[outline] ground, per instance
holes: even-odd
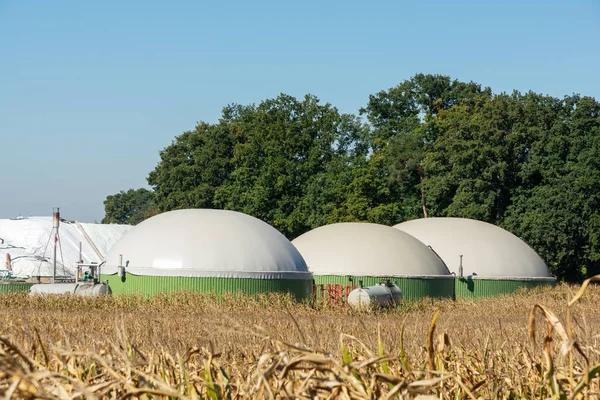
[[[511,398],[550,397],[552,391],[571,394],[578,390],[592,398],[600,396],[594,366],[599,365],[600,287],[590,286],[580,299],[571,306],[571,325],[567,323],[568,303],[580,286],[559,285],[555,288],[538,289],[509,296],[473,301],[424,301],[408,304],[394,312],[355,313],[348,309],[335,308],[316,310],[281,297],[242,298],[234,296],[224,299],[204,295],[187,293],[172,296],[95,298],[51,297],[32,298],[22,294],[0,296],[2,351],[0,391],[14,390],[20,398],[42,393],[66,399],[76,393],[93,398],[119,398],[127,394],[134,397],[169,395],[173,398],[270,398],[331,396],[342,398],[376,398],[392,394],[412,398],[421,394],[432,394],[446,398]],[[536,304],[545,306],[536,310],[535,328],[531,326],[530,315]],[[589,387],[582,383],[587,369],[591,371]],[[546,319],[555,324],[548,336]],[[589,368],[579,351],[589,359]]]

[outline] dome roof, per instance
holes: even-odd
[[[413,237],[398,230],[387,226],[369,223],[338,223],[317,228],[302,235],[292,242],[300,252],[305,260],[309,269],[314,275],[365,276],[397,277],[410,276],[433,276],[450,275],[448,270],[438,256],[422,243]]]
[[[264,222],[248,215],[232,211],[205,209],[189,209],[165,212],[144,221],[125,234],[110,251],[105,259],[106,263],[101,273],[112,274],[117,272],[121,254],[123,266],[128,260],[127,272],[138,275],[241,278],[286,279],[312,279],[303,258],[293,245],[276,229]]]
[[[408,221],[394,226],[415,237],[433,249],[444,261],[452,273],[459,274],[460,256],[462,254],[463,275],[467,276],[472,275],[482,278],[488,277],[503,278],[552,278],[551,274],[545,263],[529,245],[513,234],[497,226],[482,221],[460,218],[425,218]]]

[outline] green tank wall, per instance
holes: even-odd
[[[393,282],[395,282],[402,292],[404,300],[416,300],[428,297],[433,298],[454,298],[454,281],[453,277],[443,278],[425,278],[421,277],[415,278],[381,277],[365,276],[352,276],[353,284],[358,287],[359,283],[362,279],[363,286],[370,286],[379,284],[381,280],[388,279]],[[349,284],[348,276],[326,275],[314,275],[315,284]]]
[[[455,291],[457,299],[464,298],[476,299],[476,298],[496,296],[512,293],[522,288],[532,288],[549,285],[555,285],[555,281],[523,280],[503,280],[481,279],[457,278],[455,280]]]
[[[33,284],[31,283],[0,283],[0,295],[3,294],[9,293],[24,292],[29,292],[30,289]]]
[[[107,280],[114,295],[127,294],[141,294],[149,296],[158,293],[187,291],[223,293],[228,292],[241,292],[247,294],[278,292],[291,293],[300,301],[310,298],[312,293],[312,280],[290,279],[268,279],[234,278],[195,277],[149,276],[134,275],[127,273],[124,281],[117,275],[101,275],[101,280]]]

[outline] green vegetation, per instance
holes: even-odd
[[[135,225],[147,218],[151,217],[157,213],[156,207],[154,203],[154,192],[142,188],[136,190],[130,189],[127,191],[121,191],[116,194],[108,196],[104,202],[105,208],[105,216],[101,222],[107,224],[111,223]]]
[[[230,105],[224,108],[221,119],[215,124],[201,123],[192,131],[184,132],[160,153],[161,161],[147,178],[155,196],[132,190],[107,197],[105,221],[134,223],[151,214],[140,210],[166,211],[183,208],[216,208],[236,210],[255,216],[274,226],[291,239],[321,225],[345,221],[368,221],[389,225],[424,216],[453,216],[479,219],[501,226],[524,239],[545,259],[554,274],[563,279],[578,280],[600,272],[600,103],[592,98],[573,95],[560,99],[533,93],[494,94],[491,89],[472,82],[460,82],[445,76],[419,74],[395,87],[370,96],[359,117],[346,114],[308,94],[302,101],[283,94],[255,105]],[[129,194],[144,201],[129,201]]]

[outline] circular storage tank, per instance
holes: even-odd
[[[101,271],[101,280],[108,280],[113,294],[135,293],[152,294],[162,292],[187,291],[260,293],[265,292],[291,292],[299,299],[308,298],[312,291],[312,277],[302,257],[293,245],[276,229],[262,221],[248,215],[232,211],[204,209],[189,209],[165,212],[144,221],[127,232],[108,253]],[[126,265],[124,277],[118,275],[120,265]]]
[[[474,297],[510,293],[522,287],[531,287],[547,284],[552,284],[556,281],[545,263],[529,245],[513,234],[495,225],[476,220],[461,218],[423,218],[409,221],[396,225],[396,228],[413,236],[432,248],[444,261],[452,273],[459,277],[456,281],[456,297]]]
[[[346,285],[350,283],[349,277],[352,277],[352,285],[359,286],[359,280],[366,286],[378,285],[381,281],[387,279],[398,285],[405,299],[409,300],[427,297],[454,297],[454,281],[447,268],[439,257],[425,245],[411,236],[391,227],[369,223],[338,223],[317,228],[298,237],[292,242],[302,255],[314,277],[316,284],[336,284]]]

